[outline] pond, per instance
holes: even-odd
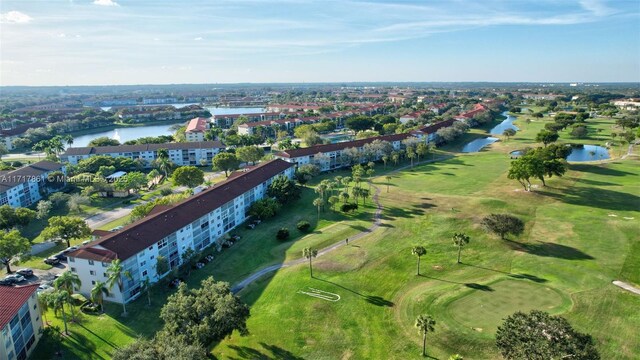
[[[508,117],[490,130],[490,134],[495,135],[502,135],[505,130],[508,129],[512,129],[518,132],[519,128],[513,125],[513,123],[517,118],[517,117],[510,115],[506,111],[502,113],[502,115]]]
[[[581,146],[574,146],[571,153],[567,158],[567,161],[577,162],[590,161],[604,160],[610,158],[608,151],[605,147],[593,145],[585,145]]]
[[[498,138],[494,137],[486,137],[488,138],[483,138],[474,140],[470,142],[463,147],[462,152],[465,153],[477,152],[479,151],[486,146],[495,142],[499,140]]]
[[[131,140],[137,139],[141,137],[154,137],[162,135],[172,135],[173,133],[170,129],[175,123],[170,124],[152,125],[133,127],[122,127],[107,131],[100,131],[95,133],[77,136],[74,137],[74,141],[71,147],[86,147],[90,141],[98,137],[106,137],[117,140],[121,143]],[[265,109],[253,107],[249,108],[243,107],[239,108],[213,107],[206,107],[214,115],[240,114],[257,113],[263,113]],[[180,105],[178,104],[170,104],[173,105]]]

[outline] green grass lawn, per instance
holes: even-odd
[[[541,309],[565,316],[577,330],[592,334],[603,359],[633,359],[640,351],[640,339],[635,336],[640,319],[640,298],[610,284],[615,279],[640,284],[639,258],[640,180],[638,159],[616,160],[595,164],[572,164],[565,177],[548,179],[546,188],[540,186],[528,194],[517,183],[506,178],[509,162],[508,149],[534,145],[531,139],[543,124],[529,123],[514,139],[493,145],[489,151],[457,156],[444,161],[418,166],[392,175],[388,193],[382,165],[377,168],[375,182],[381,189],[382,225],[369,235],[314,260],[314,278],[310,278],[307,264],[283,268],[248,286],[238,294],[252,307],[246,338],[236,334],[212,347],[212,354],[219,359],[294,358],[325,359],[419,359],[421,338],[414,327],[415,316],[428,312],[437,320],[436,331],[428,336],[427,349],[430,356],[441,359],[455,353],[474,359],[498,359],[493,333],[503,317],[517,310]],[[260,268],[299,257],[302,247],[321,247],[339,242],[369,226],[373,211],[371,201],[356,214],[344,215],[326,209],[316,225],[316,209],[310,204],[317,195],[307,188],[299,201],[253,230],[240,229],[236,232],[243,237],[234,247],[215,254],[215,261],[190,276],[188,285],[195,286],[207,276],[234,283]],[[128,306],[131,316],[120,318],[121,307],[109,304],[107,314],[70,326],[74,336],[64,342],[69,358],[108,358],[115,346],[125,345],[139,335],[151,336],[161,325],[157,313],[171,291],[159,285],[152,289],[153,306],[148,308],[144,296]],[[512,213],[526,222],[524,234],[504,241],[483,231],[479,225],[483,216],[493,213]],[[462,251],[462,264],[456,264],[456,249],[451,242],[452,233],[464,231],[472,240]],[[427,247],[427,255],[421,258],[421,275],[416,277],[416,260],[410,249],[417,244]],[[329,301],[303,294],[313,288],[340,296],[339,301]],[[274,238],[275,231],[284,225],[292,231],[292,241],[281,243]],[[311,234],[299,234],[294,225],[302,218],[314,223]],[[35,358],[46,358],[47,351],[40,346]],[[313,182],[332,176],[348,174],[344,172],[322,175]]]

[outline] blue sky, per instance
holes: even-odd
[[[207,1],[95,0],[0,0],[0,85],[64,85],[272,82],[424,81],[640,82],[640,0],[531,0],[331,1],[293,0],[270,1],[222,0]]]

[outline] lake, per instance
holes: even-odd
[[[593,145],[585,145],[581,147],[573,147],[572,151],[568,157],[567,156],[567,161],[575,162],[592,161],[602,160],[609,159],[610,157],[607,149],[604,147]]]
[[[495,142],[499,140],[498,138],[492,137],[486,137],[488,138],[483,138],[474,140],[468,143],[463,147],[462,152],[464,153],[477,152],[479,151],[486,146]]]
[[[117,140],[122,143],[130,140],[134,140],[143,137],[166,135],[172,135],[170,129],[175,123],[169,124],[153,125],[134,127],[122,127],[111,130],[98,132],[74,137],[74,141],[71,147],[86,147],[91,140],[100,137],[107,137]],[[214,115],[240,114],[255,113],[264,113],[264,108],[246,107],[235,108],[221,107],[206,107]],[[190,104],[170,104],[173,105],[181,105],[185,106]]]
[[[517,117],[510,115],[506,111],[502,113],[502,115],[508,117],[490,130],[490,134],[495,135],[502,135],[505,130],[510,129],[517,131],[520,129],[512,124],[517,118]]]

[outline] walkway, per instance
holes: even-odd
[[[640,295],[640,288],[634,286],[630,284],[620,281],[616,280],[616,281],[611,282],[615,285],[626,290],[636,294],[639,295]]]
[[[250,284],[268,273],[274,272],[280,269],[308,262],[306,258],[297,259],[282,263],[269,266],[259,270],[253,273],[244,279],[235,284],[231,289],[233,293],[236,293],[243,289]],[[376,190],[374,195],[373,200],[376,205],[376,210],[373,219],[372,226],[353,236],[349,237],[350,242],[355,241],[366,236],[379,228],[381,221],[382,207],[379,201],[379,195],[381,191],[379,187],[372,185],[372,187]],[[318,256],[324,255],[341,247],[346,245],[345,241],[341,240],[318,251]],[[424,161],[413,165],[416,166],[448,159],[453,156],[446,156]],[[392,171],[386,174],[391,174],[410,168],[411,164]]]

